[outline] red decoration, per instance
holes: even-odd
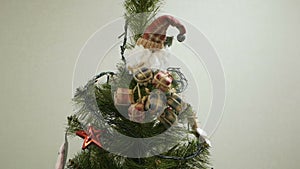
[[[167,72],[159,71],[161,72],[159,72],[155,75],[153,80],[152,82],[155,86],[157,88],[163,91],[164,92],[168,91],[170,89],[171,85],[173,79],[171,75]]]
[[[185,40],[185,36],[186,30],[184,26],[175,18],[171,16],[167,15],[164,15],[159,17],[150,24],[146,29],[143,34],[141,38],[138,39],[137,44],[137,45],[141,45],[145,47],[143,48],[150,49],[161,49],[164,47],[164,43],[166,40],[166,36],[167,30],[170,25],[176,27],[179,31],[177,38],[178,41],[181,42]]]
[[[101,148],[102,146],[100,142],[100,133],[103,131],[99,130],[96,130],[93,126],[89,126],[88,130],[87,132],[83,130],[76,131],[76,135],[77,135],[84,139],[83,146],[82,144],[82,149],[86,149],[91,143],[93,143],[99,147]]]
[[[129,107],[128,111],[128,115],[131,121],[138,122],[136,123],[141,123],[143,122],[145,118],[144,105],[141,103],[136,103],[138,104],[133,104]]]

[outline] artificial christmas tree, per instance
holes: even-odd
[[[188,83],[184,75],[179,68],[168,67],[168,51],[164,49],[172,45],[173,37],[167,37],[166,33],[169,26],[175,26],[179,32],[177,36],[178,42],[184,42],[186,30],[179,20],[169,15],[155,16],[161,4],[160,0],[149,1],[145,0],[125,0],[125,30],[123,43],[121,50],[122,62],[117,64],[118,72],[103,72],[93,78],[83,88],[78,88],[73,100],[76,106],[76,113],[68,118],[68,125],[66,133],[73,136],[78,135],[84,139],[81,152],[67,162],[66,169],[155,169],[183,169],[194,168],[205,169],[210,168],[208,160],[210,143],[206,138],[205,132],[198,127],[197,117],[191,105],[182,98]],[[67,143],[63,143],[60,156],[56,168],[65,168]],[[125,50],[139,51],[137,56],[126,55]],[[131,33],[130,42],[127,42],[128,34],[128,28]],[[104,76],[108,77],[106,82],[101,81]],[[136,13],[144,13],[137,16]]]

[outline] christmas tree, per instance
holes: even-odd
[[[71,169],[187,169],[209,169],[209,150],[210,144],[205,135],[204,131],[199,128],[196,115],[191,105],[183,100],[184,91],[188,86],[188,82],[180,68],[168,67],[168,48],[172,45],[173,37],[167,37],[166,33],[169,26],[177,27],[179,33],[176,38],[180,43],[185,40],[186,29],[177,19],[169,15],[157,16],[159,9],[162,4],[162,0],[125,0],[124,5],[126,11],[124,31],[122,35],[123,41],[121,48],[121,62],[116,64],[118,71],[101,72],[93,78],[83,87],[78,88],[73,99],[76,107],[76,113],[68,117],[68,125],[66,131],[66,141],[61,147],[56,169],[66,168]],[[67,161],[67,136],[78,136],[83,138],[82,151]]]

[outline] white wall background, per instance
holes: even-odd
[[[296,169],[300,167],[299,161],[300,141],[299,130],[300,110],[299,106],[300,96],[299,88],[300,36],[300,1],[296,0],[229,0],[225,1],[217,0],[187,0],[183,1],[167,0],[163,10],[182,18],[197,26],[210,40],[218,52],[224,67],[227,83],[227,100],[223,119],[218,129],[211,139],[213,144],[212,153],[212,162],[215,169]],[[1,168],[10,169],[49,169],[54,168],[58,149],[63,139],[63,132],[66,125],[66,117],[72,113],[72,75],[76,58],[80,49],[91,34],[111,20],[122,15],[122,0],[93,0],[89,1],[75,0],[50,0],[46,1],[34,0],[0,0],[0,70],[1,74],[0,101],[1,110],[0,121],[0,145],[1,153],[0,158]],[[80,144],[71,147],[71,154],[80,150]]]

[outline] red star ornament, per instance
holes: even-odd
[[[87,132],[83,130],[76,131],[76,135],[77,135],[82,138],[84,139],[84,141],[82,147],[83,150],[87,148],[90,144],[94,143],[96,145],[101,148],[102,146],[100,142],[100,133],[103,131],[99,130],[96,130],[93,126],[89,126],[88,130],[87,131]]]

